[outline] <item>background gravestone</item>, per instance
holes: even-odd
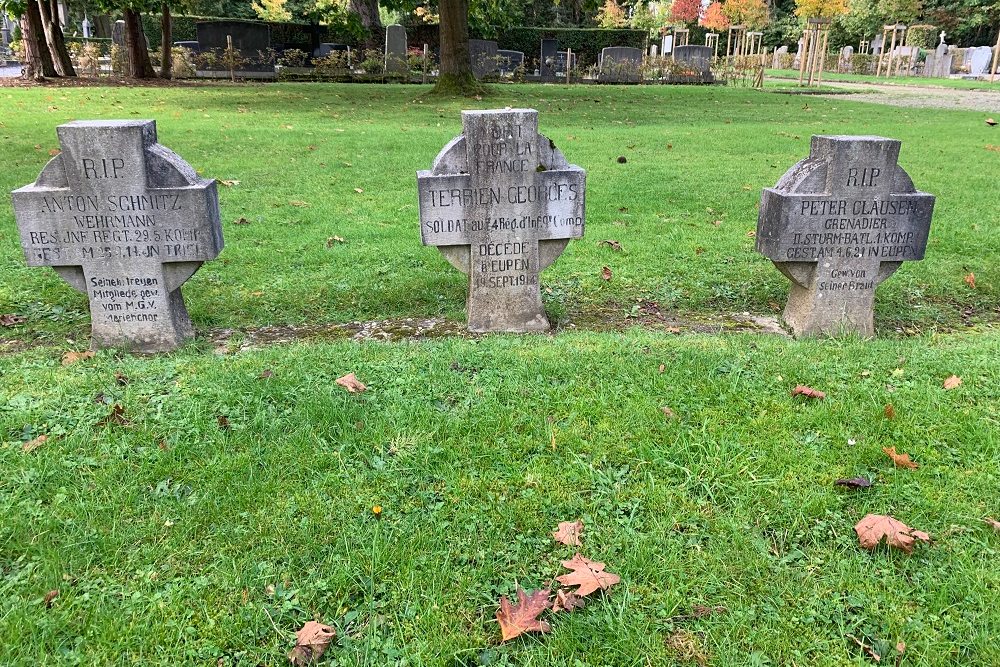
[[[403,26],[394,24],[386,27],[385,57],[384,70],[387,75],[407,76],[409,72],[409,66],[407,60],[407,39],[405,30]]]
[[[629,47],[607,47],[601,50],[600,61],[600,68],[598,80],[602,82],[613,83],[635,83],[640,81],[643,53],[641,49]]]
[[[269,24],[251,21],[227,20],[225,21],[201,21],[196,24],[199,52],[224,51],[228,48],[228,38],[232,37],[232,48],[240,53],[242,60],[233,70],[244,72],[274,72],[274,64],[268,60],[267,54],[271,46],[271,36]],[[222,63],[220,57],[220,62],[213,67],[217,70],[229,70],[228,66]]]
[[[452,265],[469,275],[468,304],[468,329],[477,332],[504,331],[514,332],[545,331],[550,327],[542,306],[538,274],[561,254],[571,238],[582,238],[584,227],[586,174],[579,166],[571,165],[549,139],[537,133],[538,112],[532,109],[516,110],[462,111],[463,133],[447,144],[437,157],[431,170],[417,173],[421,234],[423,244],[437,246]]]
[[[497,50],[499,66],[501,73],[508,74],[512,73],[523,66],[525,54],[521,51],[505,50]]]
[[[495,74],[498,70],[498,53],[497,42],[489,40],[469,39],[469,51],[470,63],[475,77],[480,80],[490,75]]]
[[[111,34],[112,44],[121,48],[125,48],[125,22],[122,20],[118,20],[113,25]]]
[[[56,128],[62,151],[46,165],[34,183],[12,192],[15,215],[28,266],[51,266],[73,287],[89,295],[93,347],[125,346],[144,352],[172,350],[194,334],[179,288],[206,261],[219,256],[223,243],[215,180],[202,179],[179,156],[157,143],[154,120],[136,121],[76,121]]]
[[[988,73],[992,58],[992,47],[984,46],[970,48],[967,53],[967,61],[970,75],[979,75]]]
[[[908,175],[897,163],[900,141],[880,137],[812,136],[810,156],[793,166],[774,187],[763,190],[757,228],[757,250],[773,261],[776,267],[793,282],[783,318],[796,335],[874,334],[873,311],[875,288],[906,261],[924,258],[935,196],[917,191]]]
[[[712,47],[700,45],[687,45],[675,47],[674,56],[675,62],[684,64],[690,71],[690,75],[679,74],[678,78],[689,79],[693,78],[697,81],[704,83],[711,83],[714,79],[711,70],[711,64],[714,52]]]
[[[556,61],[558,49],[558,42],[554,39],[542,39],[540,46],[540,57],[539,68],[540,76],[542,81],[554,81],[556,77]]]

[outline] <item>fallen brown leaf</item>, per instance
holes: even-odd
[[[670,407],[666,406],[662,406],[661,411],[665,416],[669,418],[673,418],[676,416],[674,412]]]
[[[231,427],[229,419],[226,415],[217,415],[217,421],[218,427],[222,430],[229,430]]]
[[[665,371],[665,364],[660,364],[658,368],[658,372],[659,374],[663,374]]]
[[[996,120],[991,117],[985,120],[986,124],[992,127],[992,126],[996,126],[998,123]]]
[[[0,326],[8,327],[17,325],[27,321],[27,317],[14,314],[2,314],[0,317]]]
[[[846,479],[837,479],[834,483],[834,485],[855,489],[867,488],[872,486],[872,482],[868,479],[862,476],[858,476],[858,477]]]
[[[38,436],[30,441],[25,442],[22,446],[22,451],[25,453],[29,453],[33,451],[39,447],[47,441],[48,436],[43,434]]]
[[[605,245],[609,246],[612,250],[617,251],[622,251],[622,246],[620,242],[616,240],[610,239],[606,239],[601,241],[600,241],[598,245]]]
[[[507,641],[517,637],[526,632],[549,632],[551,627],[547,622],[539,620],[538,616],[552,605],[549,600],[551,592],[547,589],[538,590],[528,594],[518,586],[516,593],[518,601],[517,605],[512,605],[506,597],[501,597],[496,617],[500,625],[502,634],[502,641]]]
[[[129,383],[129,378],[119,371],[116,371],[114,374],[115,383],[119,386],[127,386]]]
[[[570,560],[561,562],[564,567],[573,571],[569,574],[562,575],[555,578],[564,586],[580,586],[574,593],[579,597],[585,597],[598,590],[606,590],[620,582],[620,576],[609,572],[605,572],[605,564],[589,560],[578,553]]]
[[[54,600],[59,594],[59,590],[55,589],[50,591],[44,596],[43,601],[46,607],[47,608],[51,608]]]
[[[241,217],[233,221],[234,226],[235,225],[247,225],[251,224],[249,220],[245,217]]]
[[[918,540],[929,543],[931,538],[927,533],[911,529],[905,524],[890,516],[869,514],[864,517],[855,527],[861,547],[870,550],[875,549],[884,538],[889,546],[903,551],[908,554],[912,553],[914,544]]]
[[[943,384],[943,388],[947,390],[951,390],[956,388],[962,384],[962,378],[955,375],[951,375],[945,380]]]
[[[570,546],[582,546],[580,538],[584,528],[582,521],[579,520],[575,521],[565,521],[558,524],[557,530],[552,533],[553,538],[558,542]]]
[[[1000,531],[1000,522],[992,518],[985,518],[984,521],[988,525],[992,527],[996,531]]]
[[[349,393],[360,393],[366,391],[367,387],[356,378],[355,373],[352,372],[335,380],[335,383],[345,388]]]
[[[584,600],[573,593],[560,590],[556,592],[555,601],[552,607],[553,614],[562,611],[570,613],[576,609],[583,608],[586,604]]]
[[[296,634],[296,644],[288,656],[292,665],[299,667],[317,662],[336,635],[335,629],[330,626],[313,621],[307,621]]]
[[[606,281],[610,281],[612,278],[612,271],[608,266],[603,266],[601,272],[601,278]]]
[[[893,420],[896,416],[896,412],[894,406],[891,404],[887,404],[884,408],[883,412],[886,419]]]
[[[326,244],[327,248],[333,247],[334,243],[338,243],[342,244],[347,242],[343,237],[337,236],[332,236],[327,239]]]
[[[290,206],[297,207],[307,207],[311,206],[307,202],[298,200],[292,200],[288,202]]]
[[[121,403],[115,403],[112,407],[111,412],[106,416],[97,422],[96,426],[118,425],[123,426],[127,426],[131,424],[131,422],[125,415],[125,409]]]
[[[919,468],[919,464],[911,460],[909,453],[897,453],[895,447],[884,447],[883,451],[893,462],[896,467],[912,469],[916,469]]]
[[[804,385],[798,385],[792,390],[791,395],[794,396],[801,395],[809,398],[820,399],[824,399],[826,395],[824,392]]]
[[[272,378],[274,374],[272,370],[270,369],[266,369],[260,373],[258,377],[260,379],[267,379]]]
[[[970,272],[970,273],[966,275],[963,279],[966,284],[972,289],[976,289],[976,280],[974,272]]]
[[[354,191],[359,194],[364,193],[364,190],[361,188],[354,188]]]
[[[233,179],[224,179],[219,181],[220,184],[227,187],[231,187],[239,185],[241,181]]]
[[[69,366],[82,360],[93,358],[96,354],[91,350],[87,350],[82,352],[69,351],[63,355],[61,362],[63,366]]]

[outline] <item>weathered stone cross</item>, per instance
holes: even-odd
[[[854,136],[813,136],[809,157],[793,166],[776,185],[763,191],[757,229],[757,250],[769,258],[792,283],[783,318],[797,335],[834,335],[854,332],[868,337],[874,333],[873,310],[875,287],[899,268],[904,261],[924,258],[935,196],[916,190],[908,174],[897,164],[900,141],[878,137]]]
[[[586,171],[569,163],[551,141],[538,133],[538,113],[534,110],[497,110],[493,111],[462,111],[463,134],[449,142],[437,157],[431,170],[417,173],[422,243],[436,246],[455,267],[469,275],[468,328],[476,332],[502,331],[519,332],[548,330],[549,326],[541,301],[538,274],[561,254],[571,238],[582,238],[584,228]]]
[[[92,321],[92,344],[96,347],[123,345],[144,352],[171,350],[194,333],[179,288],[205,261],[217,257],[223,245],[215,180],[201,179],[184,160],[156,142],[155,121],[78,121],[57,127],[62,152],[49,162],[34,183],[13,192],[14,209],[28,266],[51,266],[73,287],[88,294]]]

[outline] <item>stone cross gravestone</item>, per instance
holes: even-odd
[[[62,151],[47,164],[34,183],[12,192],[15,215],[28,266],[52,266],[71,286],[89,295],[93,347],[124,346],[143,352],[173,350],[194,333],[179,288],[207,260],[215,259],[224,246],[215,180],[203,179],[180,157],[157,142],[154,120],[126,120],[122,121],[75,121],[56,128]]]
[[[421,234],[423,244],[437,246],[452,265],[469,275],[467,312],[469,330],[477,332],[504,331],[514,332],[543,331],[550,328],[541,303],[539,273],[561,254],[571,238],[581,238],[584,230],[586,171],[569,163],[551,141],[538,133],[538,111],[529,109],[462,112],[463,133],[447,144],[437,157],[431,170],[417,173]]]
[[[909,176],[897,163],[900,146],[899,140],[865,136],[813,136],[809,156],[792,167],[774,187],[763,190],[756,235],[757,250],[769,258],[792,283],[783,318],[796,335],[832,335],[855,332],[868,337],[874,333],[873,308],[875,289],[907,260],[921,260],[925,252],[935,196],[916,190]]]

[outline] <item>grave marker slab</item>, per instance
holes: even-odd
[[[56,128],[62,151],[47,164],[34,183],[12,192],[15,215],[28,266],[51,266],[73,287],[89,295],[93,347],[126,346],[142,352],[173,350],[194,333],[179,288],[206,261],[217,257],[223,246],[216,182],[198,177],[194,170],[176,154],[157,143],[155,122],[151,120],[75,121]]]
[[[417,172],[422,243],[437,246],[452,265],[469,275],[467,312],[469,330],[477,332],[505,331],[512,332],[545,331],[550,327],[541,303],[539,273],[561,254],[571,238],[582,238],[584,229],[586,171],[569,163],[551,141],[538,133],[538,112],[533,109],[462,111],[463,134],[450,141],[438,155],[431,170]]]
[[[404,26],[396,24],[386,27],[385,57],[384,70],[387,75],[405,76],[409,74],[409,66],[407,60],[407,38]]]
[[[498,51],[497,42],[489,40],[469,39],[469,50],[470,64],[472,68],[474,76],[478,79],[482,79],[487,76],[495,74],[498,70]]]
[[[899,140],[865,136],[813,136],[809,156],[792,167],[774,187],[763,190],[757,228],[757,250],[773,261],[776,267],[793,282],[783,317],[797,335],[832,335],[855,332],[867,337],[874,334],[873,307],[875,288],[905,262],[924,258],[935,197],[916,190],[908,174],[897,163],[900,146]]]
[[[523,52],[510,50],[498,50],[498,64],[501,73],[507,74],[512,73],[524,65],[525,55]]]
[[[600,66],[598,80],[602,82],[615,83],[638,83],[641,78],[641,68],[643,56],[643,50],[630,47],[607,47],[601,50],[600,59]]]
[[[558,50],[558,42],[554,39],[542,39],[540,45],[540,55],[539,70],[542,81],[554,81],[556,76],[556,61]]]

